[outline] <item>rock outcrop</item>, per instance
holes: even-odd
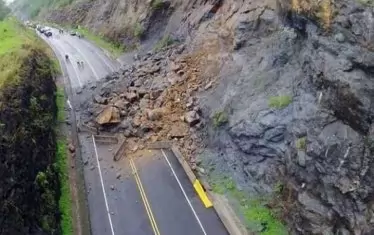
[[[120,132],[140,145],[145,142],[166,139],[175,141],[187,155],[192,165],[196,166],[196,156],[204,159],[209,158],[215,169],[230,172],[243,190],[251,195],[264,195],[273,193],[275,185],[281,182],[284,186],[285,200],[279,203],[292,234],[374,234],[374,211],[372,196],[374,192],[373,133],[374,69],[373,34],[373,8],[359,1],[260,0],[228,1],[186,1],[182,4],[177,1],[163,2],[163,13],[171,19],[167,25],[172,29],[174,38],[185,40],[185,44],[138,56],[135,63],[112,75],[99,89],[100,96],[84,104],[83,110],[88,110],[85,117],[87,121],[93,122],[101,110],[109,106],[118,109],[121,120],[107,131]],[[97,19],[86,15],[75,22],[90,25],[97,24],[123,27],[113,19],[121,9],[114,7],[125,3],[121,1],[105,1],[100,16],[107,20],[95,23]],[[126,13],[115,19],[132,24],[139,21],[147,29],[151,29],[153,16],[143,1],[130,22],[126,20]],[[81,9],[89,8],[86,12],[98,12],[100,0],[89,6],[81,2]],[[178,9],[183,13],[171,13]]]

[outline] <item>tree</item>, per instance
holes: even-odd
[[[11,11],[6,5],[4,1],[2,0],[0,0],[0,21],[4,19]]]

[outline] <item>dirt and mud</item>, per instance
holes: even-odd
[[[186,1],[182,4],[177,1],[170,1],[164,27],[156,28],[170,36],[176,44],[160,50],[148,51],[143,48],[134,58],[124,57],[123,68],[98,83],[87,86],[80,95],[81,122],[105,132],[119,133],[126,138],[129,153],[145,147],[147,143],[159,140],[171,140],[180,146],[193,168],[202,168],[207,176],[211,173],[226,174],[233,178],[243,192],[253,197],[263,197],[273,194],[278,185],[282,185],[284,200],[279,203],[282,219],[288,224],[291,234],[373,234],[374,218],[372,198],[374,186],[371,180],[374,174],[372,153],[373,91],[374,85],[372,81],[374,54],[372,45],[374,15],[372,6],[362,2],[344,0],[337,2],[324,0],[317,3],[308,0],[276,1],[229,1]],[[129,22],[133,27],[137,21],[147,29],[152,29],[152,5],[128,3],[126,10],[133,13],[120,15],[114,6],[123,2],[104,3],[96,1],[86,12],[96,12],[103,5],[101,17],[110,21],[100,20],[90,13],[75,22],[100,31],[100,25],[118,26],[117,20]],[[145,40],[153,37],[145,31]],[[120,41],[125,43],[127,39],[124,33]],[[70,9],[67,13],[77,15]]]

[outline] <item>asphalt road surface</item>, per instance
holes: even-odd
[[[79,133],[79,136],[87,195],[91,228],[91,234],[96,235],[222,235],[228,234],[213,208],[205,208],[188,179],[186,174],[174,155],[169,150],[142,150],[137,152],[136,156],[130,157],[124,157],[118,162],[113,161],[113,151],[119,146],[99,145],[90,134]],[[43,36],[58,56],[66,77],[65,86],[71,86],[73,91],[102,78],[119,67],[118,63],[110,58],[101,50],[85,40],[66,34],[61,35],[54,29],[54,35],[48,39]],[[69,100],[74,101],[80,101],[75,92],[71,92]],[[65,54],[69,54],[69,60],[65,59]],[[83,60],[83,67],[77,64]]]

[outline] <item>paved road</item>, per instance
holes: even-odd
[[[91,225],[91,234],[96,235],[153,235],[228,235],[213,208],[206,209],[195,192],[185,173],[174,155],[166,150],[146,150],[138,151],[134,157],[125,157],[115,163],[112,158],[112,152],[119,146],[101,145],[94,141],[94,137],[80,132],[79,137],[83,163]],[[55,32],[54,36],[47,40],[57,54],[66,74],[69,79],[65,85],[71,85],[72,89],[80,89],[88,83],[98,80],[118,68],[118,63],[107,57],[105,53],[88,42],[69,35],[59,35]],[[74,102],[80,101],[75,92],[71,92],[69,99]],[[84,61],[84,69],[78,66],[77,61]],[[67,62],[63,56],[68,53],[70,58]]]

